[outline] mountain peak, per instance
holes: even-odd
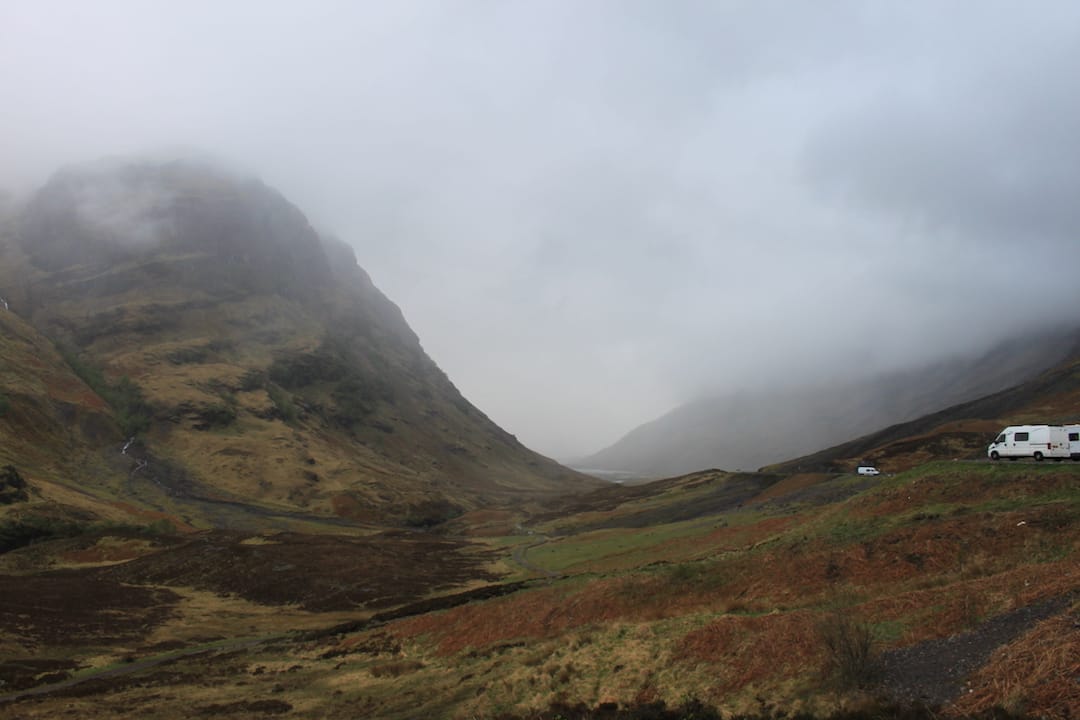
[[[490,502],[574,489],[584,478],[526,449],[468,402],[426,354],[398,308],[376,288],[347,243],[317,233],[299,209],[267,185],[198,162],[111,162],[69,168],[58,173],[32,198],[7,239],[0,233],[0,292],[18,312],[109,387],[122,382],[128,396],[140,395],[141,433],[148,454],[180,467],[154,480],[171,493],[197,494],[322,514],[401,521],[435,513],[440,517]],[[163,511],[170,504],[153,484],[142,488],[142,501]],[[168,484],[183,476],[182,488]]]
[[[71,167],[56,173],[30,201],[18,229],[19,243],[35,266],[49,272],[78,265],[109,267],[169,255],[203,259],[204,271],[187,273],[187,282],[204,291],[217,284],[231,291],[270,292],[311,300],[331,281],[332,271],[319,237],[300,210],[259,180],[244,179],[211,165],[189,162],[112,161]]]

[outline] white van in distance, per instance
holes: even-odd
[[[866,465],[862,465],[857,468],[857,475],[875,476],[879,475],[880,471],[875,467]]]
[[[1080,460],[1080,425],[1065,425],[1064,427],[1067,433],[1070,449],[1070,455],[1073,460]]]
[[[1021,457],[1031,457],[1040,462],[1045,458],[1051,458],[1059,461],[1069,458],[1071,454],[1068,434],[1063,426],[1035,425],[1023,425],[1006,427],[989,446],[987,452],[989,458],[993,460],[1004,458],[1015,460]]]

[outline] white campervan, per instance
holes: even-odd
[[[1068,434],[1063,426],[1036,425],[1007,426],[989,446],[987,452],[990,459],[1008,458],[1014,460],[1023,457],[1033,457],[1037,462],[1049,457],[1059,461],[1069,458],[1071,453]]]
[[[1073,460],[1080,460],[1080,425],[1066,425],[1064,427],[1066,431],[1070,448],[1070,455]]]

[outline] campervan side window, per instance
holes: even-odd
[[[1076,442],[1080,441],[1080,432],[1073,432],[1068,434],[1068,438],[1070,442]]]
[[[1002,443],[1006,441],[1006,436],[1005,434],[1001,434],[996,438],[995,443]]]
[[[1029,441],[1029,432],[1016,432],[1014,440],[1017,442],[1024,442]]]

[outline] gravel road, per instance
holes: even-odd
[[[882,669],[881,689],[893,700],[903,705],[940,706],[954,699],[964,690],[966,678],[989,660],[992,653],[1000,646],[1011,641],[1038,623],[1064,610],[1071,601],[1070,595],[1046,600],[996,616],[971,631],[946,638],[931,640],[884,653],[881,659]]]

